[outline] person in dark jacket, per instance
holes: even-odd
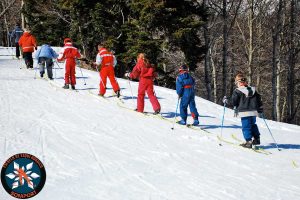
[[[235,83],[237,87],[233,92],[232,96],[230,98],[224,97],[222,102],[226,105],[236,107],[237,114],[241,119],[243,136],[246,142],[242,144],[240,145],[247,148],[252,148],[252,145],[260,145],[260,134],[258,128],[256,124],[256,116],[259,116],[263,111],[263,106],[260,94],[256,91],[255,87],[248,86],[247,80],[243,74],[238,74],[235,78]]]
[[[191,114],[194,120],[193,125],[195,126],[199,124],[199,120],[198,119],[199,115],[196,107],[195,100],[195,88],[194,90],[195,85],[195,81],[193,77],[189,74],[189,70],[186,64],[179,67],[179,75],[177,76],[176,83],[176,90],[178,95],[181,99],[180,104],[180,113],[181,119],[178,123],[182,125],[186,125],[187,117],[188,116],[187,111],[187,107],[189,106]]]
[[[20,26],[21,25],[17,23],[14,30],[12,31],[11,36],[11,41],[14,40],[16,48],[16,56],[19,60],[20,55],[19,40],[21,36],[22,36],[24,31],[22,29]]]
[[[45,66],[46,64],[48,78],[51,80],[53,80],[53,72],[52,74],[53,60],[51,59],[56,59],[58,56],[58,54],[52,49],[50,45],[46,44],[44,44],[39,48],[35,54],[36,59],[38,60],[40,71],[40,75],[42,78],[45,72]]]

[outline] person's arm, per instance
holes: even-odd
[[[140,75],[141,71],[141,62],[137,62],[137,63],[134,67],[131,73],[130,74],[130,78],[133,79],[138,79]]]
[[[100,66],[102,62],[102,57],[98,54],[97,53],[96,60],[95,64],[98,66]]]
[[[57,59],[58,62],[60,62],[64,60],[64,52],[65,48],[62,48],[59,53]]]
[[[182,81],[179,76],[178,78],[177,76],[176,83],[176,91],[179,97],[182,97],[184,88],[183,85]]]

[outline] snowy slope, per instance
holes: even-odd
[[[0,165],[13,154],[24,152],[36,155],[46,165],[47,181],[43,190],[32,199],[49,200],[57,199],[70,200],[102,199],[117,200],[192,200],[240,199],[291,200],[300,199],[300,127],[271,121],[267,121],[282,151],[278,152],[263,121],[258,118],[258,125],[262,135],[262,142],[265,150],[273,154],[266,155],[247,150],[224,143],[220,146],[217,137],[220,133],[220,126],[223,107],[199,98],[196,99],[200,117],[201,127],[210,133],[199,130],[193,130],[176,124],[174,130],[171,129],[177,101],[175,91],[158,87],[154,87],[162,107],[162,113],[169,121],[143,115],[121,107],[136,108],[137,83],[131,81],[134,97],[132,101],[128,80],[118,79],[122,91],[124,103],[122,105],[112,97],[105,100],[91,94],[98,94],[99,77],[95,71],[82,70],[87,84],[83,84],[83,77],[77,68],[77,92],[62,89],[64,69],[63,64],[55,65],[56,78],[52,83],[38,78],[34,79],[35,70],[20,69],[21,62],[17,60],[7,60],[1,59],[0,67]],[[223,137],[235,143],[231,136],[233,134],[242,139],[239,119],[233,117],[233,111],[226,109]],[[0,186],[0,199],[13,200]],[[146,99],[146,111],[152,112],[151,104]],[[108,83],[107,97],[113,92]]]

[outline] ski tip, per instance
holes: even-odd
[[[219,142],[219,146],[222,146],[221,142],[220,144]]]

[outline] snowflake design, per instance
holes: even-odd
[[[7,174],[6,176],[14,181],[12,185],[12,189],[14,189],[20,186],[23,186],[26,181],[29,188],[34,189],[33,183],[32,180],[40,177],[39,175],[31,171],[29,170],[31,170],[33,166],[33,162],[30,163],[26,165],[25,169],[24,166],[20,167],[18,163],[14,162],[14,172],[12,173]]]

